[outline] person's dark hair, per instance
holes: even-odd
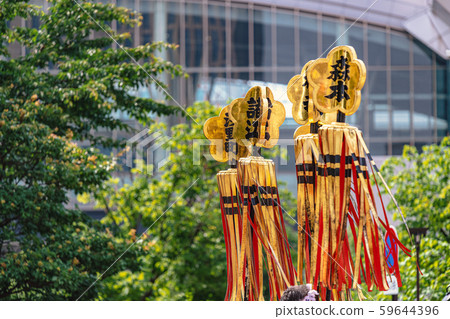
[[[292,286],[288,288],[284,291],[282,296],[280,300],[283,301],[302,301],[307,295],[309,291],[309,288],[305,285],[301,285],[297,286]]]

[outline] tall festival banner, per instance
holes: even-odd
[[[297,219],[298,235],[296,268],[293,263],[284,220],[285,212],[280,201],[276,178],[274,161],[261,157],[260,149],[276,146],[279,136],[279,129],[285,118],[285,109],[282,103],[275,100],[270,88],[257,86],[250,89],[244,97],[236,99],[222,109],[219,115],[208,120],[204,126],[205,136],[211,141],[210,152],[214,159],[221,162],[229,162],[230,168],[217,174],[227,259],[227,289],[224,300],[263,300],[266,286],[271,300],[278,300],[287,287],[299,284],[309,284],[320,293],[320,300],[352,300],[356,295],[360,300],[365,299],[360,285],[364,282],[369,292],[375,289],[382,291],[389,290],[387,277],[394,276],[400,288],[401,279],[397,264],[387,265],[384,236],[409,256],[411,251],[402,244],[390,226],[378,182],[384,185],[402,216],[401,211],[373,159],[359,129],[346,123],[345,119],[356,112],[361,102],[361,92],[366,79],[365,63],[358,59],[355,50],[349,46],[338,46],[331,50],[325,58],[309,61],[298,74],[288,82],[287,93],[292,106],[293,119],[301,126],[294,132],[295,150],[295,172],[297,181]]]

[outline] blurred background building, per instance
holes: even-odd
[[[176,43],[181,45],[176,52],[168,52],[165,57],[183,66],[190,77],[171,81],[171,93],[183,106],[199,100],[208,100],[223,107],[232,99],[243,96],[248,89],[255,85],[269,85],[276,99],[281,100],[287,109],[287,118],[282,127],[281,138],[292,139],[292,134],[298,126],[291,117],[291,103],[287,100],[286,89],[289,79],[300,72],[303,65],[309,60],[324,57],[332,47],[339,45],[352,45],[367,67],[367,78],[359,111],[352,116],[347,117],[347,121],[362,128],[372,154],[382,156],[400,155],[405,144],[418,146],[437,142],[449,133],[450,115],[450,65],[449,61],[450,37],[450,2],[445,0],[281,0],[221,1],[193,0],[171,1],[136,0],[118,0],[117,4],[141,12],[144,18],[142,27],[130,30],[135,44],[157,41]],[[290,161],[286,166],[279,166],[279,176],[291,184],[296,182],[287,176],[293,173],[293,147],[289,147]]]
[[[300,72],[304,64],[310,60],[325,56],[333,46],[352,45],[367,67],[367,78],[358,112],[347,118],[348,122],[361,128],[372,153],[379,156],[400,155],[405,144],[418,146],[437,142],[449,133],[450,108],[450,0],[440,0],[250,0],[246,1],[178,0],[171,1],[151,0],[109,0],[116,4],[140,12],[143,16],[143,22],[140,28],[129,29],[117,23],[112,23],[112,28],[132,35],[128,45],[137,45],[155,41],[162,41],[180,44],[178,51],[162,53],[162,57],[182,65],[190,76],[186,79],[170,79],[170,92],[181,105],[189,105],[196,101],[208,100],[223,107],[232,99],[243,96],[249,88],[255,85],[269,85],[276,99],[282,101],[287,110],[287,118],[282,127],[281,138],[292,140],[293,131],[299,126],[291,117],[291,103],[287,100],[286,90],[289,79]],[[287,148],[291,156],[287,165],[278,165],[279,177],[289,183],[290,188],[295,189],[293,145]],[[154,94],[153,89],[143,88],[137,93],[144,95]],[[35,2],[46,7],[48,2],[40,0]],[[23,22],[39,25],[38,20]],[[116,116],[129,120],[122,113]]]

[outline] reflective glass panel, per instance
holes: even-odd
[[[422,70],[414,72],[414,126],[415,133],[417,137],[430,137],[434,136],[435,128],[437,123],[434,115],[433,94],[433,72],[430,70]]]
[[[315,59],[319,56],[318,49],[318,34],[317,36],[318,28],[318,24],[317,20],[314,16],[302,15],[298,18],[300,18],[300,62],[302,66],[310,60]]]
[[[154,19],[154,4],[153,2],[148,0],[143,0],[145,1],[141,1],[140,7],[140,11],[143,17],[142,24],[140,28],[140,43],[143,44],[150,43],[153,41]]]
[[[168,88],[169,94],[173,97],[176,102],[170,101],[175,105],[176,103],[177,102],[181,104],[182,103],[181,98],[181,87],[182,79],[179,77],[175,77],[173,78],[171,77],[167,80],[168,84]],[[147,88],[143,87],[140,91],[144,91]],[[146,91],[146,95],[148,94]]]
[[[236,79],[237,79],[248,81],[249,79],[249,73],[247,72],[232,72],[231,74],[231,78]]]
[[[429,49],[424,45],[418,41],[414,39],[413,41],[413,45],[414,65],[424,65],[431,66],[432,64],[432,53],[430,49]]]
[[[448,81],[446,73],[447,72],[445,68],[442,68],[438,66],[436,70],[436,89],[437,97],[440,98],[445,98],[446,91],[447,89]]]
[[[203,99],[199,98],[203,96],[199,93],[200,90],[200,93],[202,89],[199,82],[200,80],[200,73],[190,72],[189,76],[190,77],[186,79],[186,93],[187,103],[188,105],[198,100],[202,100]],[[199,97],[198,99],[196,98]]]
[[[337,43],[333,43],[338,39],[339,35],[340,28],[339,23],[337,23],[331,20],[325,19],[322,22],[322,45],[323,57],[326,57],[327,53],[332,49],[332,47],[339,45]]]
[[[414,100],[414,112],[413,116],[414,128],[416,139],[419,139],[425,137],[430,137],[434,136],[435,127],[436,123],[436,119],[434,115],[433,106],[433,102],[432,98],[424,98],[420,96],[418,97],[416,96]]]
[[[254,22],[253,26],[254,38],[254,66],[272,66],[272,34],[271,30],[272,22],[272,15],[270,11],[257,9],[259,10],[254,10]]]
[[[369,127],[366,127],[365,123],[365,119],[366,115],[368,112],[368,103],[366,103],[368,96],[368,90],[366,85],[365,85],[362,90],[361,95],[361,102],[358,109],[353,115],[349,116],[346,118],[346,122],[354,126],[356,126],[362,130],[365,137],[369,136],[370,132],[369,131]]]
[[[414,74],[414,91],[415,95],[421,94],[425,94],[428,96],[426,97],[431,97],[433,93],[432,84],[433,86],[433,79],[432,70],[421,70],[419,71],[415,71]]]
[[[295,53],[296,49],[295,46],[294,15],[285,13],[278,13],[276,17],[277,17],[277,65],[282,66],[295,66]]]
[[[230,96],[233,99],[240,97],[244,97],[247,92],[250,88],[251,86],[248,81],[249,77],[249,73],[247,72],[233,72],[231,75],[232,79],[229,80],[230,90]]]
[[[294,70],[290,72],[279,72],[277,73],[277,77],[276,82],[278,83],[287,85],[289,81],[293,76],[297,74]]]
[[[386,33],[383,31],[374,29],[371,27],[369,27],[368,32],[368,49],[369,65],[386,65]]]
[[[369,98],[368,111],[369,109],[369,133],[371,137],[387,137],[389,127],[390,123],[390,117],[389,110],[390,108],[386,100],[382,100],[374,99]]]
[[[448,135],[449,133],[450,116],[449,111],[448,102],[446,99],[442,98],[438,98],[437,101],[437,120],[436,118],[437,133],[438,137],[443,137]]]
[[[438,67],[441,67],[445,69],[446,67],[446,65],[447,61],[442,58],[438,55],[434,56],[437,58],[435,60],[437,68]]]
[[[369,71],[366,84],[369,94],[368,113],[369,111],[369,133],[371,137],[387,137],[387,133],[389,128],[390,118],[389,112],[390,108],[387,102],[387,96],[386,73],[385,71]]]
[[[186,51],[185,56],[186,62],[186,66],[191,67],[201,66],[202,60],[203,39],[203,35],[202,14],[201,5],[192,3],[187,3],[185,10],[185,49]]]
[[[410,102],[410,98],[406,99],[392,99],[391,105],[392,111],[392,131],[393,137],[410,137],[411,133],[411,123]]]
[[[272,82],[273,80],[272,76],[272,72],[255,72],[254,77],[255,80],[257,81]]]
[[[381,99],[379,98],[387,99],[387,75],[386,71],[369,71],[368,73],[367,71],[367,76],[365,86],[369,91],[369,96],[373,98],[376,98]]]
[[[374,155],[387,155],[388,153],[388,147],[387,142],[372,142],[372,140],[369,144],[369,149],[371,154]]]
[[[210,101],[213,105],[225,106],[230,98],[229,82],[226,78],[225,73],[211,73],[206,77],[202,77],[198,86],[196,94],[196,100],[205,100]]]
[[[344,33],[346,29],[347,30],[343,38],[346,34],[347,38],[347,43],[341,43],[344,44],[348,44],[354,47],[355,50],[359,59],[363,60],[364,54],[364,47],[363,43],[364,35],[363,29],[360,25],[356,24],[350,27],[350,24],[345,24],[345,26]],[[364,61],[365,63],[368,61]]]
[[[225,66],[226,64],[226,26],[225,7],[213,5],[208,5],[208,41],[209,49],[208,47],[209,65],[210,67]]]
[[[409,65],[409,55],[410,41],[408,36],[403,34],[391,34],[390,42],[391,58],[391,65]]]
[[[392,70],[391,73],[391,86],[392,98],[395,99],[409,99],[410,89],[410,80],[409,71],[398,71]]]
[[[233,66],[249,66],[249,39],[248,16],[248,9],[236,8],[233,7],[231,10],[231,47],[232,45],[231,54],[231,61]]]
[[[362,129],[363,133],[368,134],[368,129],[364,127],[364,115],[367,111],[367,106],[364,99],[364,96],[361,97],[361,102],[358,109],[355,113],[350,116],[346,116],[346,123],[350,124],[351,125],[356,126],[361,129]],[[364,95],[364,92],[361,94]]]
[[[167,42],[171,43],[180,44],[180,22],[181,20],[179,4],[171,2],[167,4]],[[180,63],[180,48],[173,50],[168,50],[168,59],[175,63]]]

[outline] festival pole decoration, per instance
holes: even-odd
[[[286,288],[295,284],[295,271],[292,262],[276,180],[274,161],[260,157],[260,147],[269,148],[275,146],[279,137],[279,128],[285,118],[285,110],[283,104],[274,99],[270,89],[257,86],[250,89],[244,98],[235,99],[219,116],[208,120],[204,127],[205,136],[211,141],[210,152],[216,160],[225,161],[232,155],[236,165],[226,171],[219,172],[218,177],[224,233],[227,253],[227,278],[228,286],[225,300],[263,300],[263,278],[265,267],[269,283],[270,300],[278,300]],[[226,146],[227,142],[234,145],[236,157],[230,152],[221,152],[219,145],[224,144],[223,150],[233,149]],[[233,129],[226,132],[225,124],[232,125]],[[225,113],[229,121],[224,120]],[[233,218],[228,217],[231,212]]]
[[[364,141],[360,130],[345,123],[345,117],[354,113],[358,109],[361,99],[361,91],[366,78],[366,71],[363,62],[357,59],[355,50],[349,46],[338,46],[330,51],[327,57],[308,62],[301,74],[294,77],[290,82],[288,96],[293,105],[293,117],[300,124],[305,124],[297,130],[294,136],[296,143],[296,164],[298,183],[299,256],[297,273],[299,282],[303,283],[302,273],[305,268],[305,279],[320,291],[322,299],[344,300],[351,299],[350,289],[357,289],[359,298],[364,299],[359,285],[363,276],[370,292],[375,287],[383,292],[388,289],[386,278],[387,270],[381,226],[406,254],[410,252],[399,240],[390,227],[383,203],[384,222],[380,217],[377,209],[370,179],[370,174],[379,177],[392,197],[392,195],[374,162]],[[348,224],[354,239],[353,258],[347,232]],[[382,203],[376,177],[374,180],[380,201]],[[401,287],[400,274],[396,271],[397,281]],[[328,298],[326,291],[331,292]]]
[[[229,116],[229,106],[225,106],[221,111],[219,116],[208,119],[204,125],[204,135],[211,141],[210,148],[210,153],[215,160],[221,162],[229,162],[231,167],[227,170],[220,171],[217,176],[219,191],[222,220],[225,241],[227,264],[227,288],[225,300],[236,300],[238,280],[237,276],[240,251],[242,219],[241,216],[241,206],[238,200],[236,184],[237,182],[237,176],[236,163],[239,158],[247,156],[248,152],[247,148],[238,146],[235,142],[233,135],[235,127]]]
[[[297,263],[297,280],[300,284],[311,283],[314,276],[314,265],[311,263],[316,260],[310,257],[312,253],[315,257],[314,251],[317,251],[317,241],[312,241],[308,238],[316,238],[318,234],[315,227],[316,197],[315,186],[317,179],[317,160],[319,156],[318,141],[318,134],[319,120],[321,115],[313,105],[310,96],[310,90],[306,74],[306,70],[314,61],[312,60],[305,64],[300,74],[295,76],[289,81],[287,94],[289,99],[293,104],[292,110],[292,114],[295,121],[303,126],[299,127],[294,133],[297,183],[297,204],[298,240]],[[305,278],[303,278],[303,269],[305,269]]]

